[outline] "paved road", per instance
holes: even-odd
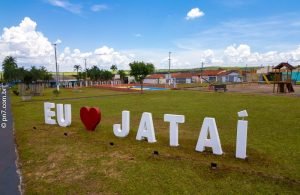
[[[12,118],[10,100],[8,95],[8,91],[4,88],[1,93],[0,98],[1,103],[0,112],[1,117],[0,126],[0,195],[14,195],[20,194],[18,187],[20,183],[20,179],[17,173],[16,160],[16,156],[14,139],[13,132],[13,122]]]

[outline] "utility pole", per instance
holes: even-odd
[[[200,83],[202,84],[203,73],[204,63],[202,60],[201,65],[201,74]]]
[[[169,60],[168,58],[169,62],[169,77],[168,75],[169,79],[168,77],[169,81],[169,86],[171,83],[171,75],[170,71],[171,61],[171,57],[170,59],[171,55],[171,52],[169,52]]]
[[[87,64],[86,63],[87,59],[84,59],[85,63],[85,84],[87,88]]]
[[[57,44],[55,43],[53,43],[55,53],[55,57],[56,71],[56,83],[57,91],[59,91],[59,84],[58,71],[57,56],[56,48]]]

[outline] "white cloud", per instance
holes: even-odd
[[[251,67],[251,66],[270,65],[276,65],[282,62],[288,61],[293,65],[299,64],[300,60],[300,46],[294,49],[287,51],[283,52],[273,51],[269,51],[264,53],[256,52],[252,52],[251,47],[246,44],[242,44],[238,45],[234,44],[229,46],[222,49],[208,49],[202,50],[198,49],[173,51],[171,57],[171,68],[177,69],[196,68],[201,67],[201,63],[204,62],[205,66],[245,66],[246,64]],[[130,52],[135,54],[136,58],[138,55],[138,60],[142,60],[154,63],[155,67],[163,69],[168,69],[168,50],[154,49],[150,50],[146,49],[141,49],[137,50],[130,50],[125,52],[129,53]]]
[[[242,44],[238,46],[232,45],[227,47],[224,51],[224,58],[226,61],[230,61],[230,63],[240,63],[244,62],[249,56],[250,58],[251,52],[250,46],[246,45],[247,44]]]
[[[54,53],[54,49],[50,41],[41,32],[37,31],[37,23],[26,16],[19,25],[8,28],[4,28],[1,36],[0,37],[0,61],[2,62],[5,57],[9,55],[16,57],[19,65],[28,68],[33,65],[39,66],[41,65],[45,66],[48,70],[53,71],[55,70]],[[106,46],[100,47],[94,50],[94,52],[83,52],[78,49],[73,49],[66,47],[61,51],[60,44],[57,45],[58,63],[61,71],[72,71],[75,64],[83,64],[84,59],[87,58],[89,65],[97,65],[101,68],[109,68],[112,64],[116,64],[120,68],[128,68],[128,65],[131,61],[131,55],[118,52],[113,48]],[[60,43],[62,42],[59,38],[55,43]],[[101,54],[103,55],[96,55]]]
[[[181,38],[174,41],[177,46],[181,48],[200,49],[212,48],[217,49],[224,48],[234,43],[244,43],[251,44],[251,47],[262,52],[266,52],[272,50],[276,50],[283,51],[300,44],[299,34],[300,32],[300,26],[295,25],[300,19],[300,14],[289,14],[275,17],[246,19],[236,19],[219,23],[207,28],[204,28],[192,34],[188,34]]]
[[[97,12],[102,11],[108,9],[108,6],[103,4],[97,4],[92,6],[91,5],[91,9],[93,12]]]
[[[59,39],[58,39],[53,43],[57,44],[61,44],[63,42]]]
[[[53,48],[47,37],[46,37],[40,32],[36,30],[37,24],[29,18],[25,17],[19,25],[8,28],[4,28],[2,34],[0,38],[1,46],[0,58],[10,55],[17,57],[19,61],[27,61],[30,59],[33,61],[38,58],[40,58],[40,63],[49,63],[49,54],[53,52]]]
[[[247,64],[255,66],[262,64],[276,65],[280,63],[280,62],[284,62],[288,61],[292,64],[296,65],[299,64],[300,58],[300,46],[293,50],[281,52],[277,51],[270,51],[263,53],[255,52],[251,52],[250,46],[245,44],[242,44],[238,46],[234,45],[228,46],[224,51],[223,59],[225,63],[225,65],[243,65]]]
[[[87,61],[87,68],[91,68],[90,67],[95,65],[99,67],[101,69],[109,69],[112,64],[116,64],[119,70],[120,69],[129,69],[128,65],[132,60],[130,56],[128,54],[115,51],[115,49],[107,46],[103,46],[96,49],[92,52],[91,51],[87,52],[83,52],[79,49],[75,49],[71,50],[72,49],[68,47],[64,48],[63,52],[59,54],[58,63],[59,64],[61,68],[59,69],[62,71],[72,71],[75,64],[80,64],[83,68],[84,64],[84,59],[88,60]]]
[[[201,17],[205,15],[204,12],[203,12],[198,8],[194,8],[192,9],[187,13],[186,20],[191,20],[196,18]]]
[[[67,0],[48,0],[48,4],[49,3],[54,6],[62,8],[70,12],[77,14],[81,13],[82,6],[78,4],[75,4],[71,3]]]

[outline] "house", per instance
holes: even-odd
[[[192,73],[172,73],[171,76],[172,80],[173,78],[175,82],[176,80],[176,83],[184,83],[184,84],[188,83],[192,83],[196,82],[199,77],[198,78],[198,74]]]
[[[226,72],[225,70],[205,70],[198,74],[199,77],[199,81],[202,83],[203,82],[209,82],[207,83],[216,82],[220,82],[220,81],[219,77],[221,73]]]
[[[147,84],[166,84],[166,75],[164,74],[150,74],[152,75],[148,75],[144,80],[144,83]]]
[[[239,73],[240,72],[235,70],[231,70],[229,71],[222,72],[217,76],[219,77],[218,81],[223,83],[234,82],[242,82],[242,80],[243,76]]]
[[[192,83],[197,82],[199,81],[199,77],[198,74],[192,73],[171,73],[171,83],[175,83],[173,82],[180,83]],[[168,78],[169,74],[151,74],[144,79],[144,83],[147,84],[165,84],[167,83],[169,79]]]

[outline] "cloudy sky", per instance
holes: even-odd
[[[96,65],[104,69],[108,68],[115,63],[119,69],[128,69],[128,64],[136,59],[154,63],[155,67],[162,69],[168,67],[168,52],[171,51],[172,68],[195,68],[200,67],[202,62],[207,66],[247,66],[274,65],[286,60],[295,65],[300,64],[300,0],[126,0],[16,0],[0,0],[0,61],[2,62],[5,56],[10,55],[16,57],[18,64],[27,68],[33,65],[43,65],[53,72],[55,68],[53,43],[57,43],[58,61],[61,71],[72,71],[75,64],[83,65],[86,58],[88,67]]]

